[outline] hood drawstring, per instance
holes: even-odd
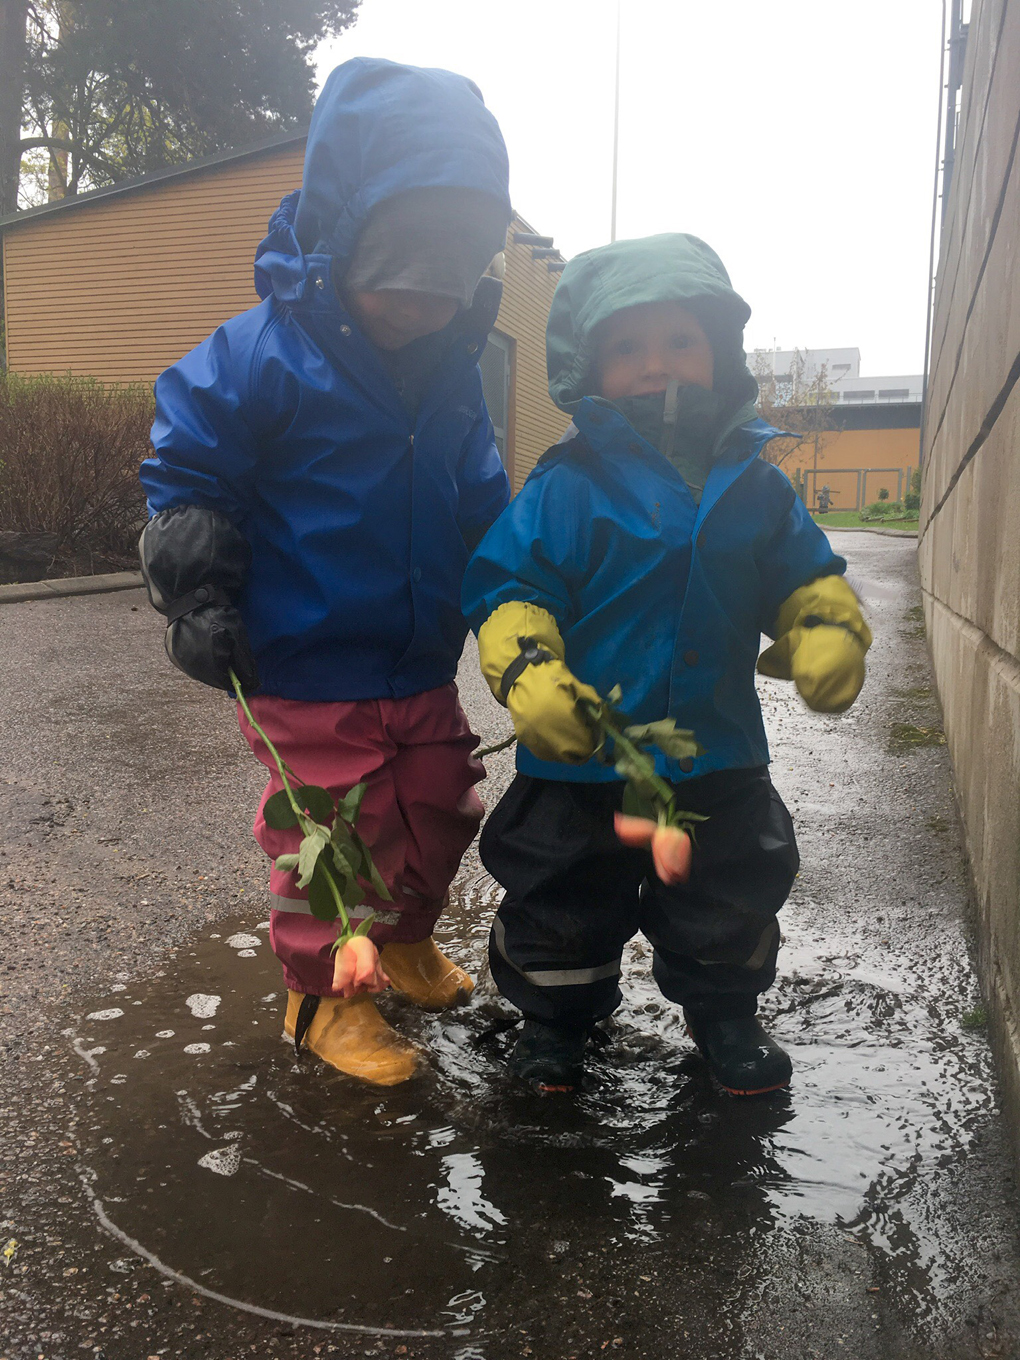
[[[674,378],[669,381],[666,389],[663,413],[663,428],[660,446],[660,450],[668,460],[673,461],[679,404],[679,381]]]

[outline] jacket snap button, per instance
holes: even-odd
[[[699,661],[699,653],[695,650],[691,649],[684,653],[684,661],[688,666],[693,667],[697,665]]]
[[[317,276],[315,280],[315,288],[321,291],[325,288],[325,281],[321,276]]]
[[[694,765],[694,760],[690,757],[684,757],[678,762],[680,770],[684,773],[689,773],[693,771]]]
[[[345,324],[340,327],[340,331],[343,336],[347,337],[351,335],[351,327]]]
[[[419,582],[421,579],[422,573],[420,568],[416,567],[412,573],[412,578],[415,582]]]

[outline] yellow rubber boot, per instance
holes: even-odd
[[[442,953],[431,936],[422,941],[413,943],[389,943],[382,948],[380,956],[383,970],[394,988],[423,1009],[433,1011],[450,1009],[466,1001],[474,989],[474,983],[470,976]]]
[[[341,1072],[384,1087],[398,1084],[413,1076],[417,1066],[417,1049],[394,1030],[379,1012],[371,995],[359,994],[350,998],[322,997],[302,1044],[325,1062]],[[285,1033],[293,1039],[299,1009],[305,997],[299,993],[289,990],[285,1026]]]

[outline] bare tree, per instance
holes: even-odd
[[[758,410],[761,418],[776,428],[789,433],[789,439],[773,440],[767,445],[763,456],[772,464],[781,465],[794,453],[806,449],[813,453],[815,469],[826,442],[833,432],[834,401],[826,364],[814,371],[810,371],[804,351],[796,349],[788,373],[776,374],[770,351],[760,351],[750,357],[751,368],[759,384]]]

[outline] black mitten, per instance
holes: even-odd
[[[158,513],[144,528],[138,547],[151,605],[168,618],[165,645],[170,660],[188,676],[210,686],[233,692],[228,671],[233,668],[245,692],[257,689],[259,682],[245,625],[232,602],[232,595],[242,587],[251,559],[250,545],[241,533],[220,512],[189,504]]]

